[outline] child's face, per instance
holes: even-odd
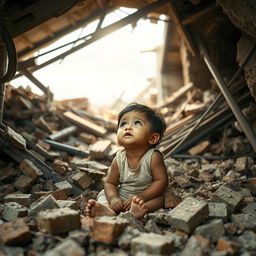
[[[133,146],[140,147],[138,146],[145,147],[149,147],[153,144],[150,143],[151,137],[152,139],[153,134],[150,123],[148,121],[145,114],[140,112],[132,111],[123,115],[120,121],[120,123],[117,132],[117,140],[120,145],[125,147],[126,148]]]

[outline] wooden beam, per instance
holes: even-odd
[[[23,35],[22,35],[18,37],[26,46],[32,49],[34,46],[34,44]]]
[[[45,24],[42,24],[38,27],[41,28],[43,31],[44,32],[50,37],[54,37],[54,32],[50,29],[48,25],[44,23]]]
[[[176,1],[173,0],[169,1],[171,8],[175,18],[175,20],[177,24],[179,30],[181,34],[184,39],[189,50],[192,54],[193,56],[197,56],[197,52],[193,42],[186,27],[182,24],[182,21],[179,13],[176,7],[175,2]]]

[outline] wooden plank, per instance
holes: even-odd
[[[93,123],[69,111],[65,111],[67,112],[63,113],[64,117],[65,117],[71,122],[84,129],[85,129],[98,136],[103,136],[105,135],[107,131],[105,128],[95,124],[96,123]]]

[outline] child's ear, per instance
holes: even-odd
[[[157,143],[160,139],[160,134],[158,133],[153,133],[151,136],[150,140],[149,141],[150,144],[153,145],[157,144]]]

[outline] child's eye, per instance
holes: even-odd
[[[127,122],[121,122],[120,125],[120,127],[124,127],[127,126]]]
[[[134,123],[135,126],[141,126],[142,124],[142,122],[138,120],[137,119]]]

